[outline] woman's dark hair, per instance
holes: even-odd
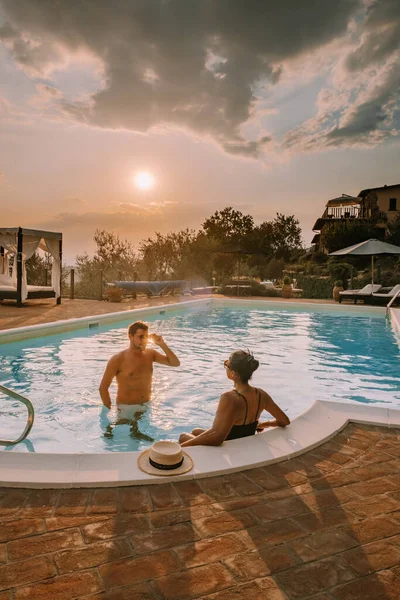
[[[229,367],[232,371],[236,372],[245,384],[251,378],[253,373],[259,366],[259,361],[256,360],[250,351],[237,350],[232,353],[229,358]]]

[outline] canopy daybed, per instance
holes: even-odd
[[[0,301],[6,299],[16,300],[19,307],[25,300],[45,298],[56,298],[57,304],[61,304],[61,275],[62,253],[62,233],[28,229],[18,227],[16,228],[0,228]],[[28,285],[25,264],[38,248],[50,253],[53,259],[52,263],[51,286],[36,286]],[[10,276],[10,257],[13,257],[12,272]]]

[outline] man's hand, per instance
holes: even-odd
[[[165,344],[165,342],[162,336],[154,333],[151,333],[149,337],[151,341],[157,345],[157,346],[161,346]]]

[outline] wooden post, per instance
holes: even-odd
[[[70,299],[73,300],[74,298],[74,270],[75,269],[71,268],[70,273]]]
[[[22,306],[22,263],[23,255],[22,257],[23,251],[23,237],[22,228],[20,227],[18,228],[17,243],[17,253],[16,257],[17,265],[17,306],[20,307]]]
[[[62,239],[60,239],[59,242],[59,250],[60,270],[60,295],[57,299],[56,303],[59,305],[61,304],[62,283]]]
[[[103,300],[103,270],[100,270],[100,283],[99,296],[99,300]]]

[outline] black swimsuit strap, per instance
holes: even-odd
[[[236,390],[235,390],[238,395],[244,400],[246,408],[244,422],[243,420],[243,425],[247,424],[246,423],[248,410],[247,398],[246,400],[245,396]]]
[[[257,390],[258,394],[258,402],[257,411],[255,419],[255,421],[257,421],[259,417],[259,412],[261,396],[261,391],[259,389],[255,388]]]

